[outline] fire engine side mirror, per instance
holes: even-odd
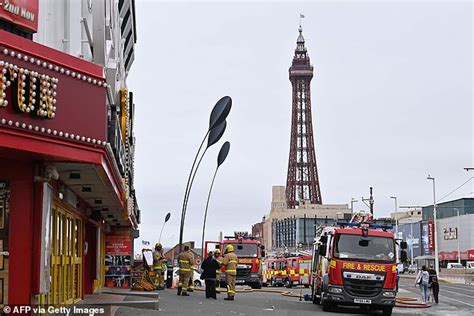
[[[322,256],[326,256],[327,251],[327,247],[328,237],[327,235],[323,235],[321,236],[320,237],[321,246],[320,244],[319,248],[319,254]]]
[[[322,256],[326,256],[327,248],[327,244],[321,244],[319,248],[319,254]]]

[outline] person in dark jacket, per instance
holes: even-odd
[[[201,267],[203,271],[200,278],[205,280],[205,286],[206,298],[212,298],[216,299],[216,269],[220,269],[220,265],[218,261],[214,258],[212,250],[210,251],[207,258],[202,263]]]
[[[432,297],[433,297],[436,304],[438,304],[439,289],[439,285],[438,278],[436,271],[433,266],[434,265],[430,265],[430,269],[428,269],[429,277],[429,286],[431,289],[432,293]]]

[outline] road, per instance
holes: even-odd
[[[256,292],[250,293],[237,293],[235,301],[224,301],[224,294],[220,294],[217,300],[205,299],[203,292],[193,292],[190,297],[177,297],[175,290],[160,291],[160,311],[155,311],[120,307],[115,311],[115,316],[138,315],[145,316],[160,315],[169,316],[194,315],[199,316],[203,315],[232,316],[269,315],[281,316],[300,315],[304,316],[323,315],[341,316],[346,315],[382,315],[377,311],[362,311],[356,308],[346,308],[334,313],[323,312],[321,306],[314,305],[310,302],[301,301],[296,297],[287,297],[280,294]],[[440,287],[440,304],[422,309],[394,308],[393,316],[418,315],[474,315],[474,288],[462,285],[446,284],[442,283]],[[419,289],[414,287],[414,280],[403,278],[400,282],[400,291],[399,296],[414,297],[419,296]],[[293,292],[299,293],[299,289],[292,289]]]

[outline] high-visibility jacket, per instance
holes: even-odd
[[[188,272],[192,271],[192,267],[194,263],[194,258],[193,254],[189,251],[185,251],[187,252],[182,252],[178,257],[179,272]]]
[[[165,267],[164,264],[166,261],[166,259],[161,252],[155,250],[153,253],[153,270],[164,270],[166,269],[166,265]]]
[[[219,267],[221,266],[223,261],[223,257],[221,256],[217,257],[214,257],[219,264]],[[221,270],[220,268],[218,269],[216,269],[216,276],[217,280],[220,280]]]
[[[237,271],[237,267],[238,259],[237,255],[233,252],[230,252],[225,255],[222,263],[225,267],[225,272],[228,274],[232,275],[236,275]]]

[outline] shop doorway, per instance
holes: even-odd
[[[51,282],[49,302],[54,305],[70,304],[74,304],[82,298],[82,270],[83,232],[83,223],[81,218],[65,208],[58,205],[58,203],[54,203],[51,217],[52,249],[51,272]]]
[[[0,305],[4,305],[8,304],[8,278],[9,256],[8,240],[9,212],[9,206],[10,190],[8,182],[0,181]]]

